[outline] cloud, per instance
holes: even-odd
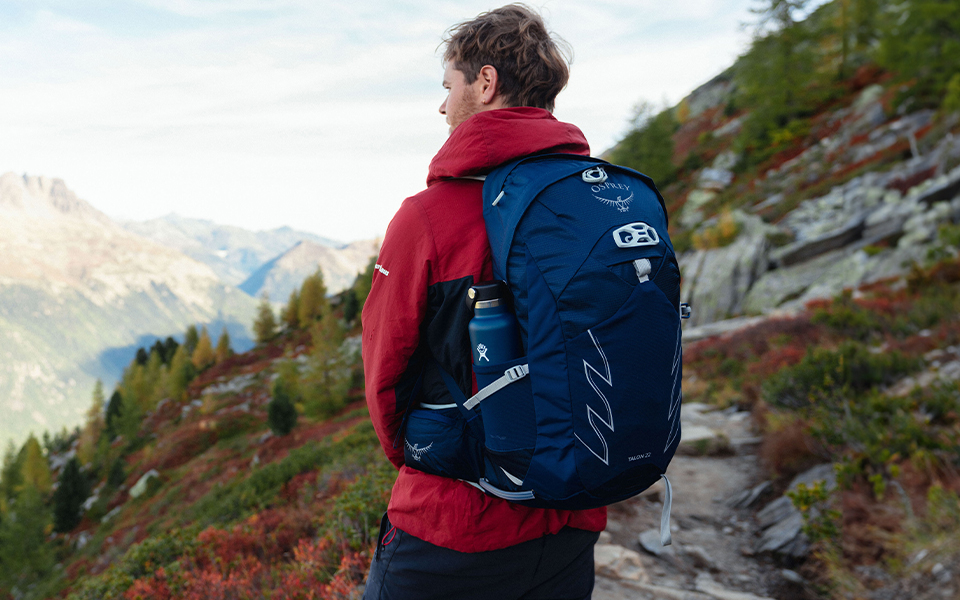
[[[253,228],[293,225],[346,241],[381,234],[400,201],[423,186],[429,160],[445,139],[446,127],[437,109],[443,97],[438,46],[445,28],[491,7],[487,2],[389,0],[318,2],[303,0],[142,0],[138,2],[41,0],[37,3],[13,0],[18,17],[6,24],[0,43],[0,169],[63,177],[80,195],[108,214],[147,218],[173,212]],[[598,0],[590,2],[537,1],[551,26],[573,46],[575,56],[570,86],[558,99],[557,117],[579,124],[598,153],[624,134],[633,105],[642,100],[674,102],[729,64],[750,37],[737,24],[746,18],[749,1],[692,0],[667,6],[652,0]]]

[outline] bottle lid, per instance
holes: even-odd
[[[469,288],[467,294],[467,304],[472,309],[480,302],[499,301],[504,295],[504,284],[500,281],[494,281],[490,282],[485,282],[477,284]],[[498,305],[496,304],[487,304],[486,307]]]

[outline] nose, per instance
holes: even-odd
[[[447,101],[446,98],[440,106],[439,109],[440,114],[444,115],[448,114],[446,112],[446,107]]]

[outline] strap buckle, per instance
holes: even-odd
[[[529,372],[529,368],[528,364],[523,364],[512,367],[504,372],[504,376],[506,376],[511,383],[526,376]]]

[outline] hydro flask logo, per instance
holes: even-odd
[[[490,359],[487,356],[488,349],[485,345],[481,343],[476,348],[479,355],[478,362],[482,360],[486,360],[490,363]]]

